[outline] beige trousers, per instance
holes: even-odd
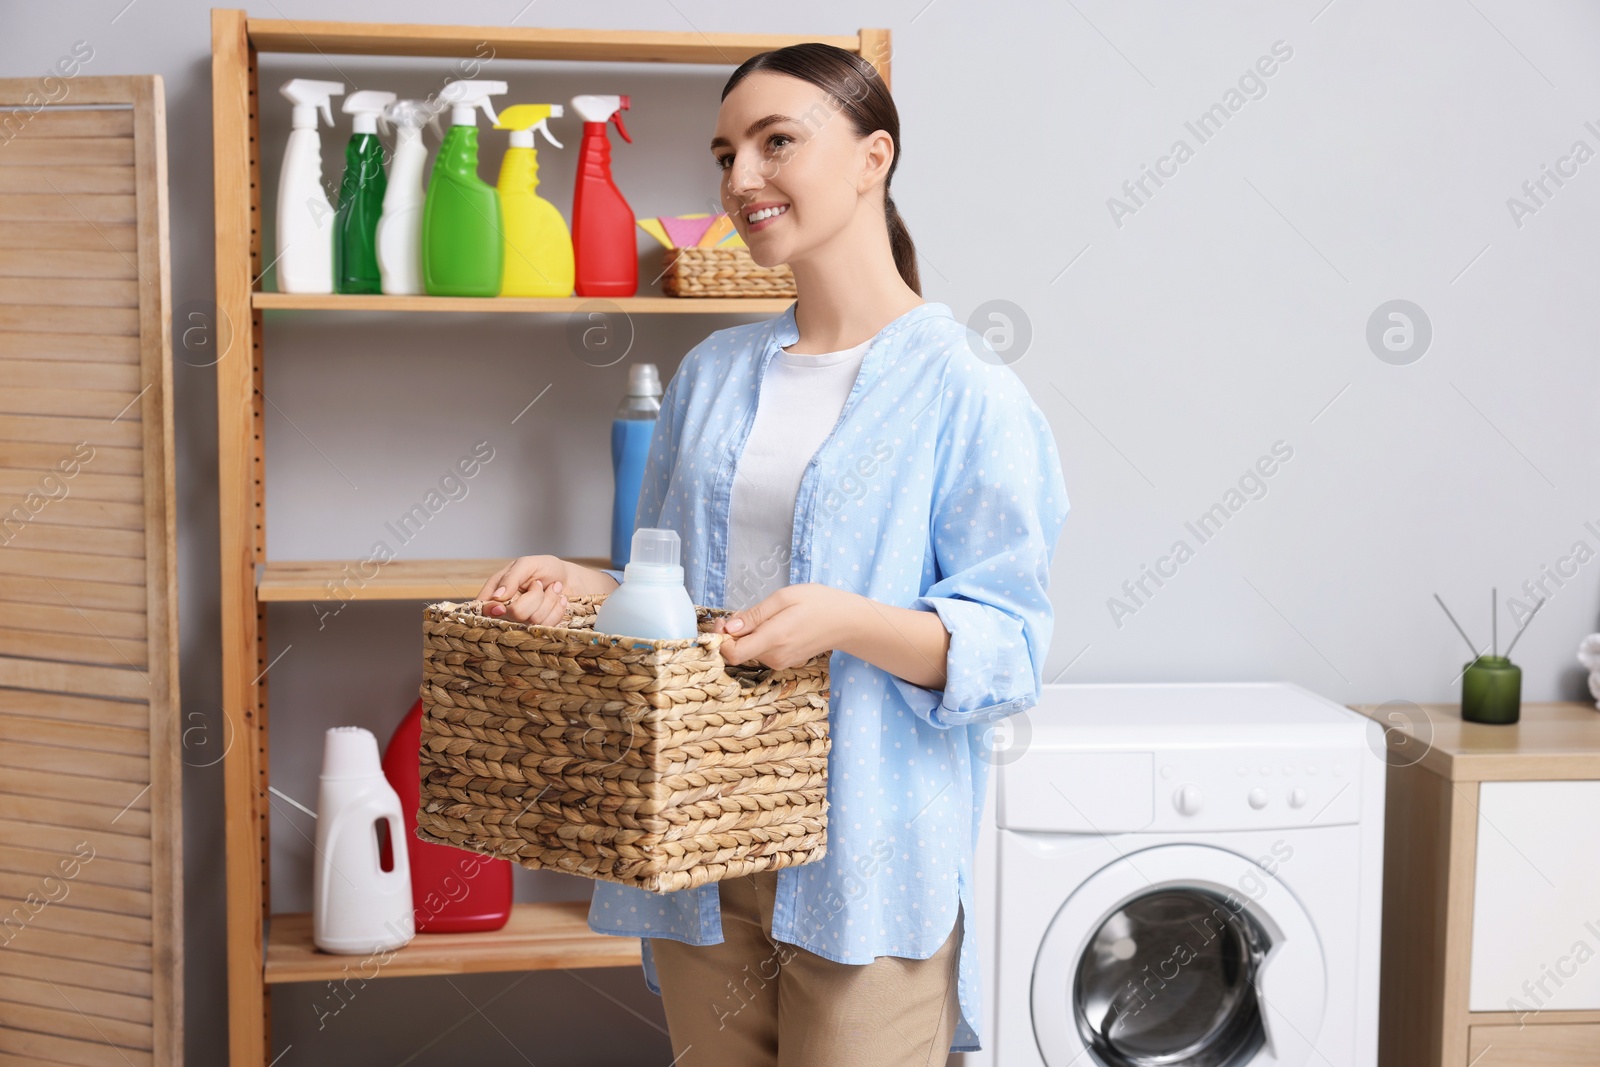
[[[882,955],[867,965],[842,964],[770,937],[778,872],[770,871],[719,882],[724,942],[698,947],[674,939],[651,938],[651,945],[677,1067],[941,1067],[946,1063],[959,1015],[957,972],[964,917],[960,911],[948,941],[926,961]]]

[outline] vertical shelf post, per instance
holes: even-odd
[[[214,330],[217,360],[223,732],[227,747],[224,761],[229,1059],[233,1067],[258,1067],[270,1060],[270,998],[264,979],[264,926],[269,913],[269,843],[265,666],[265,610],[255,595],[256,563],[265,561],[263,430],[259,313],[251,308],[252,272],[260,270],[261,236],[256,54],[248,38],[245,11],[212,9],[216,311]]]

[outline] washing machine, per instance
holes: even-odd
[[[1381,728],[1367,718],[1292,684],[1046,685],[1039,705],[1012,725],[1013,745],[997,750],[992,780],[993,818],[980,836],[980,921],[991,924],[992,953],[987,953],[985,1050],[962,1057],[967,1067],[1301,1067],[1372,1067],[1376,1064],[1385,764]]]

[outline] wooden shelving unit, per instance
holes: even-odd
[[[264,273],[257,61],[259,52],[473,58],[487,42],[498,59],[711,64],[731,67],[760,52],[808,40],[829,43],[863,55],[889,80],[890,34],[878,28],[832,37],[373,24],[252,19],[239,10],[212,9],[217,316],[234,327],[217,368],[223,682],[223,707],[235,737],[224,763],[230,1064],[257,1067],[271,1063],[270,984],[337,979],[353,958],[320,953],[312,946],[309,915],[270,912],[266,605],[275,602],[347,599],[423,601],[473,596],[496,560],[392,561],[371,579],[360,578],[359,561],[271,561],[266,558],[263,368],[266,312],[571,313],[612,308],[630,314],[776,314],[788,300],[684,299],[647,295],[615,300],[293,295],[255,291],[251,281]],[[507,928],[487,935],[420,935],[378,971],[381,977],[577,967],[638,966],[637,941],[594,934],[586,928],[586,903],[517,904]]]

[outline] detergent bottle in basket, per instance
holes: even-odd
[[[400,838],[404,824],[397,795],[384,776],[374,734],[360,727],[333,727],[326,732],[319,796],[313,888],[313,939],[317,948],[330,953],[366,955],[406,945],[415,935],[408,853]]]
[[[692,639],[698,636],[697,618],[693,602],[686,589],[684,570],[679,561],[681,545],[677,531],[669,529],[641,528],[633,533],[630,558],[625,567],[623,581],[605,597],[597,611],[593,625],[595,632],[651,639]]]

